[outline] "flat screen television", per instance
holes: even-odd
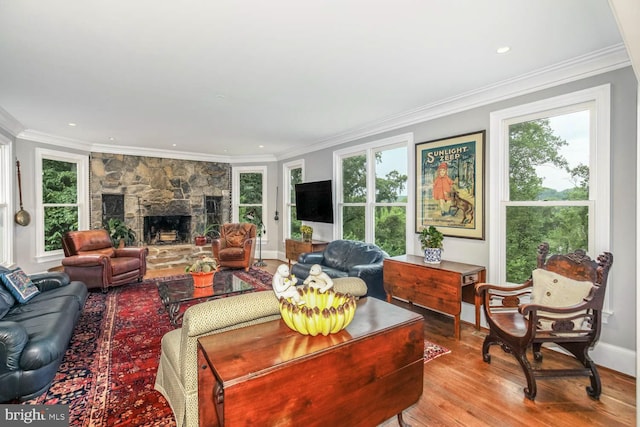
[[[320,181],[295,184],[296,215],[298,220],[326,223],[333,223],[333,210],[332,189],[331,180]]]

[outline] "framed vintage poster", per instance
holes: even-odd
[[[486,130],[416,144],[416,232],[420,232],[425,227],[434,225],[446,236],[476,239],[484,239],[484,148]]]

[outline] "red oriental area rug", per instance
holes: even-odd
[[[160,343],[162,336],[172,328],[158,296],[155,279],[136,284],[113,288],[106,294],[99,291],[91,292],[75,331],[69,348],[52,385],[44,395],[23,403],[28,404],[68,404],[70,413],[69,425],[90,427],[123,426],[176,426],[172,412],[163,396],[153,388],[160,354]],[[271,275],[261,270],[252,268],[249,272],[239,271],[233,273],[259,290],[271,290]],[[450,351],[425,339],[425,363]]]
[[[451,350],[434,343],[427,340],[424,340],[425,347],[424,352],[424,363],[431,361],[443,355],[451,353]]]

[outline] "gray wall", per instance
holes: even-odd
[[[611,188],[612,208],[610,250],[614,256],[614,263],[610,277],[609,290],[613,314],[603,328],[600,344],[595,353],[601,359],[597,362],[619,370],[619,366],[597,353],[601,348],[625,358],[635,358],[636,316],[636,197],[637,191],[634,177],[636,176],[637,83],[633,70],[629,67],[596,76],[473,109],[336,146],[302,156],[305,160],[305,172],[307,180],[332,179],[332,153],[336,150],[409,132],[413,133],[415,143],[486,129],[487,135],[485,178],[485,196],[491,191],[492,184],[489,180],[489,159],[491,151],[489,129],[491,112],[579,90],[611,83]],[[481,241],[446,237],[444,255],[446,259],[489,266],[489,240]],[[473,323],[473,310],[467,306],[463,310],[463,319]],[[421,250],[417,239],[414,235],[412,253],[419,254]],[[291,161],[297,158],[282,159],[282,163]],[[635,363],[632,359],[633,368],[631,374],[635,372]],[[490,213],[486,211],[486,226]],[[492,271],[488,271],[490,281]]]

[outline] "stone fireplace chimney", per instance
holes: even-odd
[[[230,220],[230,207],[229,193],[231,174],[230,164],[225,163],[205,162],[103,153],[93,153],[91,157],[91,228],[101,228],[104,221],[110,216],[124,218],[125,223],[136,232],[138,241],[146,244],[167,243],[191,243],[195,232],[216,221],[220,223]],[[123,212],[104,212],[104,196],[122,195],[124,200],[121,204]]]

